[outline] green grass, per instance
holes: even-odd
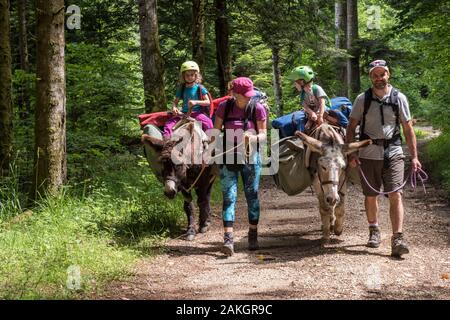
[[[416,139],[423,139],[427,137],[428,136],[428,132],[427,134],[426,132],[419,129],[416,129],[415,127],[414,131],[416,136]]]
[[[151,173],[145,160],[125,152],[89,165],[97,173],[95,177],[77,185],[69,185],[59,196],[39,201],[37,206],[22,215],[21,195],[13,178],[1,184],[0,193],[1,206],[0,217],[0,299],[58,299],[83,298],[102,290],[105,284],[115,279],[122,279],[130,275],[131,268],[139,258],[153,255],[163,249],[164,242],[169,234],[176,234],[185,223],[181,198],[170,202],[164,198],[160,184]],[[73,276],[70,270],[80,270],[80,286],[67,284]]]
[[[432,165],[429,166],[428,170],[430,170],[434,178],[439,180],[443,188],[447,193],[447,194],[450,199],[450,160],[448,156],[450,153],[450,133],[445,132],[430,141],[427,147],[427,152],[429,159],[429,161]]]

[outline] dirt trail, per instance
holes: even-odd
[[[426,196],[420,188],[413,192],[410,188],[406,189],[404,202],[406,211],[404,229],[411,253],[400,259],[390,258],[390,241],[391,231],[387,199],[383,197],[380,202],[380,224],[382,235],[382,245],[377,249],[367,248],[368,229],[363,204],[363,197],[359,186],[350,186],[347,198],[345,227],[342,236],[333,238],[331,243],[322,247],[320,240],[321,235],[317,199],[309,190],[297,196],[289,197],[276,188],[270,177],[263,177],[260,195],[262,209],[259,230],[260,251],[252,252],[247,250],[247,236],[246,205],[243,195],[239,196],[235,229],[235,255],[226,259],[220,251],[222,240],[222,230],[219,207],[214,208],[213,228],[208,233],[199,235],[191,243],[180,239],[170,239],[167,244],[167,251],[154,259],[141,261],[136,267],[136,276],[125,282],[111,284],[98,299],[450,299],[450,207],[439,196],[439,192],[428,184]]]

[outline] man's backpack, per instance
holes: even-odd
[[[384,116],[383,107],[384,105],[391,106],[396,118],[396,122],[394,132],[392,138],[386,141],[386,145],[394,144],[397,145],[401,145],[402,141],[400,131],[400,121],[399,112],[398,95],[399,91],[392,86],[389,98],[389,102],[383,102],[373,97],[372,89],[370,88],[365,91],[364,96],[364,109],[360,127],[360,140],[369,139],[371,138],[365,133],[365,128],[366,116],[369,109],[372,101],[377,101],[380,105],[381,125],[384,125]]]
[[[203,107],[203,113],[204,113],[209,117],[211,118],[214,110],[213,111],[212,103],[213,105],[213,100],[212,96],[208,90],[206,96],[208,96],[209,100],[209,105],[205,107]],[[201,84],[198,84],[198,88],[197,95],[199,98],[199,100],[204,100],[204,96],[202,93],[202,89],[205,87]],[[181,97],[185,98],[184,97],[185,84],[182,84],[181,89]]]

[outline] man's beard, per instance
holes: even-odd
[[[387,86],[388,82],[386,81],[383,81],[379,82],[374,82],[373,84],[376,89],[383,89]]]

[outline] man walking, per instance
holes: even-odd
[[[385,192],[389,192],[389,208],[393,234],[391,240],[391,255],[397,257],[410,252],[403,235],[403,225],[404,209],[402,201],[402,187],[404,176],[404,156],[401,145],[400,124],[402,128],[411,157],[411,165],[414,172],[421,168],[421,164],[418,159],[416,144],[416,138],[413,128],[407,97],[388,83],[390,72],[386,60],[375,60],[369,64],[369,76],[373,86],[357,97],[351,114],[346,137],[347,142],[354,142],[356,126],[360,125],[359,140],[372,139],[373,144],[359,150],[359,156],[353,153],[349,158],[349,164],[353,167],[359,165],[370,186],[361,178],[361,183],[365,197],[365,206],[369,227],[369,240],[366,246],[375,248],[380,246],[381,235],[378,223],[378,204],[377,197],[382,185]]]

